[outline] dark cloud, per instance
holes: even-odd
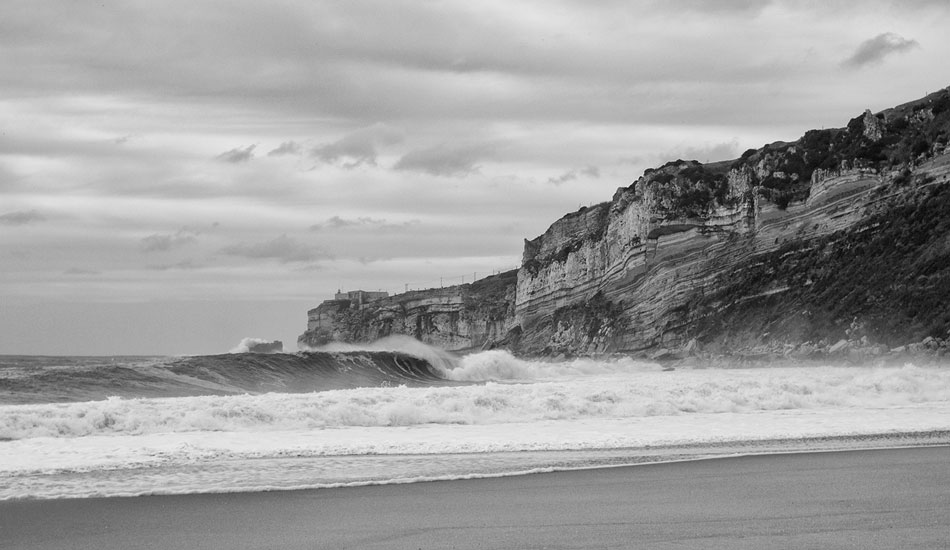
[[[35,210],[29,211],[21,211],[11,212],[0,215],[0,225],[24,225],[45,220],[45,218]]]
[[[73,267],[68,269],[63,272],[64,275],[76,276],[93,275],[99,275],[100,273],[99,271]]]
[[[590,165],[580,170],[581,175],[586,175],[595,178],[600,178],[600,171],[598,167]]]
[[[269,241],[254,243],[242,243],[223,248],[221,252],[226,255],[237,256],[253,259],[276,259],[284,263],[295,262],[310,262],[329,257],[317,248],[298,241],[283,234]]]
[[[861,43],[853,54],[841,63],[843,67],[855,69],[882,62],[884,58],[892,54],[904,52],[921,46],[914,39],[906,39],[899,35],[891,32],[887,32],[878,35]]]
[[[399,223],[391,223],[384,219],[377,219],[369,217],[361,217],[353,219],[345,219],[338,216],[333,216],[324,222],[312,225],[310,229],[314,231],[339,230],[351,228],[355,228],[390,231],[397,230],[406,229],[420,224],[421,222],[415,219]]]
[[[437,176],[454,177],[463,177],[477,172],[479,167],[477,163],[492,154],[493,148],[485,145],[459,146],[454,147],[443,145],[431,148],[418,150],[407,153],[394,165],[394,169],[401,170],[422,172]]]
[[[764,10],[794,10],[811,17],[795,24],[810,28],[835,5],[850,16],[841,16],[840,26],[852,24],[852,12],[867,11],[864,3],[733,0],[690,0],[630,2],[553,1],[545,6],[519,5],[508,10],[488,9],[474,12],[462,3],[418,2],[287,2],[277,11],[262,3],[238,2],[225,15],[212,3],[198,2],[176,8],[129,2],[113,10],[85,10],[82,4],[56,3],[54,8],[34,1],[10,0],[0,31],[0,87],[27,95],[40,89],[63,88],[77,95],[114,95],[198,107],[207,118],[223,111],[267,113],[298,121],[313,118],[364,124],[379,120],[442,121],[452,118],[526,120],[608,120],[612,122],[653,122],[681,118],[734,120],[737,112],[769,124],[788,110],[763,108],[733,99],[747,95],[750,82],[797,82],[803,68],[778,56],[759,56],[761,37],[746,20]],[[692,91],[709,102],[694,113],[670,108],[672,101],[693,102]],[[928,6],[939,7],[945,0],[902,2],[902,13]],[[801,45],[777,39],[763,48],[790,51]],[[365,152],[350,164],[369,163],[375,155]],[[338,159],[332,146],[321,154]],[[890,8],[890,0],[871,3]],[[692,17],[689,26],[677,21]]]
[[[339,164],[345,168],[354,168],[363,164],[376,165],[378,153],[378,147],[400,143],[403,138],[402,132],[385,124],[375,124],[375,125],[355,131],[334,142],[322,145],[311,150],[311,155],[322,162],[332,164]]]
[[[757,13],[768,7],[773,2],[769,0],[717,0],[713,1],[705,0],[653,0],[649,2],[650,7],[661,12],[678,14],[694,12],[705,13],[738,13],[742,14]]]
[[[595,166],[588,166],[579,170],[570,170],[556,177],[549,178],[547,182],[554,185],[560,185],[567,182],[576,180],[580,175],[596,178],[600,178],[600,170]]]
[[[729,24],[753,15],[770,3],[747,0],[660,2],[553,2],[534,18],[529,5],[512,8],[510,18],[493,9],[476,14],[461,3],[289,2],[276,11],[261,3],[239,2],[225,17],[211,4],[197,2],[177,8],[130,3],[107,13],[57,2],[55,10],[35,2],[13,0],[0,29],[0,87],[28,94],[40,89],[63,88],[81,94],[143,98],[144,102],[193,107],[204,120],[221,115],[222,127],[230,126],[247,112],[298,121],[316,118],[360,125],[388,119],[440,124],[448,120],[595,120],[634,123],[680,120],[735,120],[736,113],[769,124],[787,111],[736,101],[750,83],[793,80],[802,70],[787,61],[745,54],[759,36],[731,31]],[[317,159],[353,166],[375,163],[379,144],[332,142],[315,149]],[[700,20],[698,27],[665,20],[692,16]],[[681,106],[695,102],[694,94],[707,103],[692,113]],[[244,149],[234,149],[236,163]]]
[[[577,179],[577,172],[573,170],[566,172],[559,176],[550,178],[547,180],[549,184],[560,185]]]
[[[173,234],[156,234],[150,235],[141,239],[140,244],[143,252],[168,251],[195,242],[198,231],[187,228],[183,228]]]
[[[172,264],[150,265],[146,266],[146,269],[156,271],[185,270],[193,270],[198,268],[191,259],[181,261]]]
[[[278,147],[268,152],[267,155],[270,156],[299,155],[302,150],[302,146],[298,143],[294,141],[287,141],[281,143]]]
[[[216,158],[223,161],[231,163],[239,163],[246,162],[253,158],[253,151],[257,144],[252,144],[245,148],[236,148],[225,152],[218,155]]]

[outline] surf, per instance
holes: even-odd
[[[31,362],[14,357],[0,358],[0,404],[61,403],[94,401],[117,397],[125,399],[279,393],[303,393],[366,387],[431,386],[463,383],[449,379],[445,374],[454,367],[451,357],[441,357],[437,366],[419,354],[368,349],[344,351],[320,350],[283,354],[238,353],[170,358],[127,357],[117,361],[112,358],[32,358]]]

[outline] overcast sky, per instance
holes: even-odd
[[[395,291],[464,281],[519,264],[524,238],[534,238],[563,214],[605,200],[648,168],[678,157],[712,161],[736,157],[747,148],[799,137],[806,129],[842,126],[865,109],[881,110],[950,85],[950,2],[924,1],[525,1],[117,1],[5,0],[0,26],[0,354],[182,354],[226,352],[244,337],[282,339],[290,350],[306,325],[306,312],[340,288]]]

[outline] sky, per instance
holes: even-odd
[[[674,159],[725,160],[772,141],[798,139],[808,128],[841,127],[868,108],[876,112],[949,86],[950,6],[945,0],[775,1],[388,0],[174,1],[5,0],[0,26],[0,354],[88,355],[225,353],[246,337],[280,339],[290,351],[306,327],[306,313],[339,289],[400,291],[461,283],[519,265],[524,239],[534,238],[565,213],[606,200],[649,168]]]

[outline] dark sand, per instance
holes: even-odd
[[[871,548],[950,548],[950,447],[939,447],[744,457],[477,480],[286,492],[9,502],[0,502],[0,549],[128,549],[147,548],[204,549],[320,549],[327,548],[390,549],[649,548],[794,549]]]

